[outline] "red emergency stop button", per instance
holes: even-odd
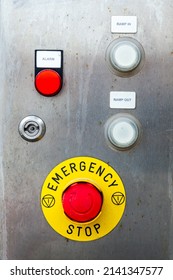
[[[93,185],[91,183],[83,182],[78,182],[71,185],[67,188],[63,194],[63,198],[62,201],[65,214],[71,219],[77,222],[87,222],[92,220],[100,213],[102,205],[103,200],[101,192]]]
[[[61,77],[56,71],[49,69],[45,69],[41,71],[36,75],[35,82],[35,86],[38,92],[42,94],[43,95],[47,96],[51,96],[57,94],[60,90],[62,86],[62,81]]]

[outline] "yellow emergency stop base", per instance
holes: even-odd
[[[126,197],[123,182],[115,170],[108,164],[96,158],[82,156],[80,157],[70,158],[58,164],[48,175],[43,185],[41,195],[41,205],[44,216],[49,224],[56,232],[69,239],[77,241],[90,241],[98,239],[106,235],[116,227],[123,215],[126,203]],[[64,212],[62,201],[62,197],[64,192],[69,186],[76,182],[88,182],[94,185],[102,193],[103,201],[101,210],[97,217],[88,222],[77,222],[70,219]]]

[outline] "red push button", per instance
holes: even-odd
[[[65,214],[71,219],[77,222],[85,222],[90,221],[93,219],[100,213],[102,205],[103,199],[102,200],[102,195],[96,187],[89,183],[85,182],[77,182],[68,187],[64,192],[62,201]]]
[[[62,81],[61,76],[55,71],[50,69],[46,69],[41,71],[36,75],[35,82],[35,86],[38,92],[42,94],[43,95],[47,96],[51,96],[57,94],[60,90],[62,85]]]

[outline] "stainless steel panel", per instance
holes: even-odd
[[[1,174],[0,201],[0,245],[1,258],[6,259],[173,259],[173,116],[173,38],[172,34],[173,18],[173,4],[171,0],[140,1],[136,0],[117,1],[109,0],[70,0],[64,1],[48,0],[1,0],[1,39],[0,50],[1,56],[0,95],[0,122],[1,126],[0,141]],[[40,205],[40,194],[43,182],[50,170],[61,161],[80,155],[86,155],[99,158],[111,164],[121,177],[125,185],[127,196],[127,205],[125,213],[120,223],[111,233],[96,241],[83,243],[67,240],[52,230],[43,217]],[[34,49],[64,49],[64,83],[61,92],[55,97],[46,98],[37,93],[34,87]],[[141,71],[134,76],[127,78],[118,77],[110,71],[106,64],[105,55],[108,45],[119,36],[126,36],[137,39],[145,50],[145,63]],[[104,135],[104,125],[109,117],[124,112],[131,114],[141,122],[143,132],[140,143],[131,150],[123,152],[110,149]],[[37,115],[46,123],[46,134],[40,141],[32,143],[22,139],[18,132],[18,126],[21,120],[28,115]],[[109,109],[109,94],[111,90],[135,91],[137,95],[137,106],[135,110]],[[110,21],[112,15],[136,15],[138,19],[138,30],[136,34],[110,34]]]

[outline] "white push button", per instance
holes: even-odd
[[[106,55],[105,58],[108,66],[111,72],[112,72],[118,76],[123,77],[130,77],[138,73],[142,68],[144,64],[145,60],[145,54],[144,50],[142,46],[138,41],[133,38],[125,37],[121,38],[119,38],[112,41],[108,47],[106,51]]]
[[[119,115],[119,114],[108,120],[106,127],[106,136],[109,141],[115,148],[120,149],[127,149],[133,146],[136,142],[139,136],[139,126],[137,120],[130,115],[126,114],[122,115]]]
[[[115,45],[110,53],[110,60],[113,66],[114,67],[118,70],[124,72],[126,72],[134,70],[139,64],[141,60],[141,53],[139,49],[133,42],[127,41],[121,41]]]

